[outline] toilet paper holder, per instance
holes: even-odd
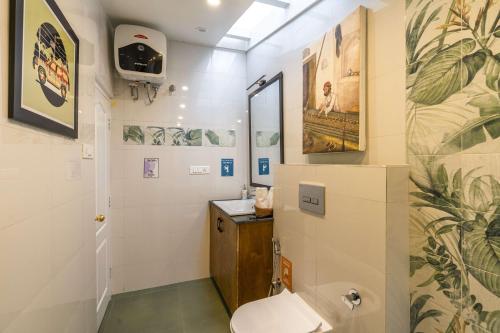
[[[348,308],[352,311],[361,304],[361,298],[359,292],[355,289],[350,289],[348,293],[349,294],[343,295],[341,296],[341,300],[345,303]]]

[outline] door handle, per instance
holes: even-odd
[[[219,217],[217,220],[217,229],[219,232],[223,232],[224,231],[223,226],[223,220]]]
[[[105,221],[106,217],[104,215],[100,214],[101,215],[97,215],[95,218],[95,222],[99,222],[101,223]]]

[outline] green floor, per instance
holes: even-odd
[[[113,296],[98,333],[192,333],[196,332],[211,333],[229,333],[229,317],[211,279],[199,280],[146,290],[121,294]]]

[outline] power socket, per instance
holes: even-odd
[[[210,174],[210,167],[208,166],[190,166],[189,173],[191,175],[203,175]]]

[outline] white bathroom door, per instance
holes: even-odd
[[[95,165],[96,187],[96,215],[95,219],[96,233],[96,274],[97,306],[97,327],[99,327],[106,311],[106,309],[111,297],[111,277],[110,262],[111,252],[110,241],[111,229],[108,211],[110,203],[109,190],[109,134],[110,130],[109,121],[110,110],[109,101],[103,94],[100,89],[96,89],[95,122]]]

